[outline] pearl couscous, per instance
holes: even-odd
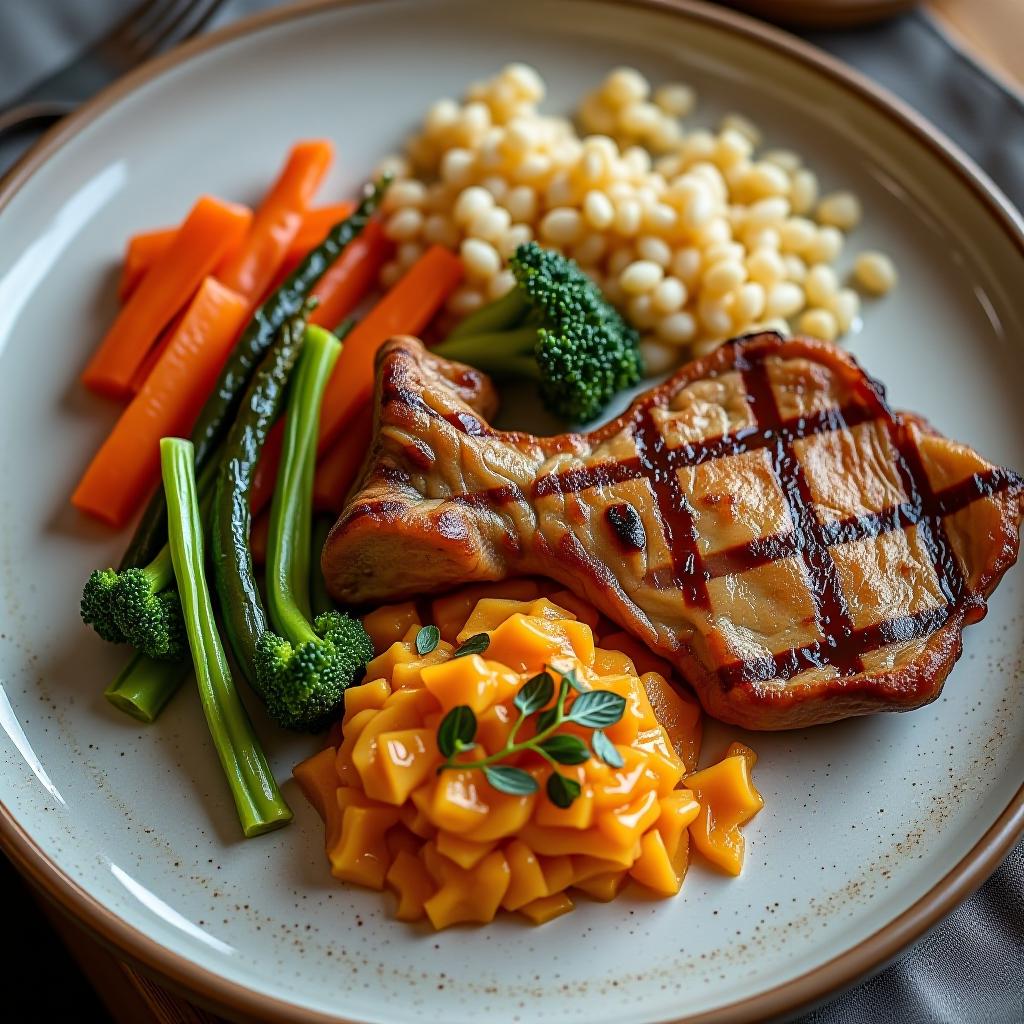
[[[775,149],[759,153],[761,130],[739,113],[725,117],[717,131],[683,126],[697,104],[696,92],[686,84],[668,83],[654,89],[636,69],[616,68],[577,108],[576,122],[539,112],[546,84],[527,64],[510,64],[492,79],[471,85],[463,102],[442,98],[429,108],[421,131],[408,141],[405,156],[388,158],[383,167],[398,177],[385,200],[385,232],[396,244],[396,255],[382,270],[382,283],[391,284],[433,243],[459,251],[467,279],[448,301],[448,312],[460,318],[508,291],[515,283],[506,261],[521,243],[534,239],[575,259],[642,334],[642,350],[649,373],[663,372],[684,355],[704,355],[730,336],[759,327],[796,328],[831,341],[852,329],[860,311],[859,293],[842,285],[835,267],[848,233],[862,220],[861,202],[848,190],[821,196],[817,177],[794,151]],[[891,261],[879,253],[859,257],[854,280],[868,294],[884,294],[896,280]]]

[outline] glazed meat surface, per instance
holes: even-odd
[[[545,575],[570,588],[678,667],[711,715],[751,729],[779,729],[821,723],[875,711],[911,709],[935,699],[961,650],[961,629],[985,615],[986,599],[1016,557],[1022,505],[1022,478],[988,463],[969,448],[936,435],[916,418],[890,412],[881,389],[841,348],[812,341],[761,334],[731,342],[637,399],[624,415],[593,432],[544,437],[495,431],[487,423],[496,399],[486,376],[432,355],[412,337],[389,341],[379,358],[375,438],[361,480],[328,540],[321,562],[331,594],[347,603],[393,601],[463,584],[526,574]]]

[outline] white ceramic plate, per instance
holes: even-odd
[[[124,541],[74,515],[67,501],[73,482],[113,420],[114,408],[83,393],[76,376],[113,312],[112,281],[124,238],[137,229],[176,221],[201,191],[253,200],[295,138],[327,134],[337,140],[342,162],[326,193],[346,194],[411,130],[427,103],[516,58],[536,64],[551,86],[549,108],[565,110],[612,65],[632,63],[654,80],[683,79],[698,86],[705,120],[739,109],[764,127],[770,142],[804,152],[827,186],[852,186],[870,213],[851,243],[891,251],[902,273],[898,292],[867,308],[865,328],[850,345],[869,370],[890,384],[891,397],[1002,464],[1024,467],[1024,302],[1021,222],[935,139],[823,57],[732,14],[680,4],[519,0],[514,4],[390,0],[274,15],[145,70],[48,140],[0,196],[0,696],[3,839],[20,864],[61,901],[132,956],[223,1005],[281,1020],[646,1022],[695,1017],[734,1021],[794,1008],[882,962],[981,881],[1019,832],[1024,816],[1024,706],[1019,699],[1024,638],[1020,573],[1009,573],[986,620],[966,633],[966,651],[938,703],[910,715],[877,717],[804,732],[754,737],[766,807],[747,830],[749,857],[742,878],[729,881],[695,864],[679,899],[656,903],[632,895],[609,905],[590,904],[540,930],[513,921],[436,935],[392,921],[387,899],[333,883],[323,862],[321,825],[290,780],[284,788],[297,813],[292,828],[243,842],[195,700],[185,691],[152,728],[141,727],[106,706],[100,691],[123,659],[78,623],[77,594],[87,571],[114,556]],[[282,735],[258,721],[281,779],[317,742]],[[715,753],[735,730],[711,729],[704,749]]]

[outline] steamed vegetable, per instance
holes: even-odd
[[[217,269],[216,276],[228,287],[243,295],[249,303],[255,303],[264,293],[285,259],[292,243],[300,231],[306,211],[331,163],[334,148],[328,140],[310,140],[294,144],[279,176],[257,209],[250,229],[242,247]]]
[[[136,653],[122,671],[104,692],[104,696],[114,707],[147,724],[152,724],[178,689],[193,666],[187,650],[182,660],[172,661],[150,659],[142,653]]]
[[[396,334],[417,334],[428,324],[462,278],[462,265],[457,255],[440,246],[433,246],[419,259],[347,336],[343,350],[324,396],[319,435],[319,452],[323,452],[337,439],[356,413],[369,401],[372,395],[376,354],[386,340]]]
[[[247,208],[205,196],[197,202],[172,243],[141,281],[117,317],[85,369],[82,380],[89,389],[111,397],[122,398],[130,395],[133,377],[160,333],[189,300],[204,279],[228,251],[237,246],[249,227],[253,215]]]
[[[214,618],[211,600],[205,578],[203,532],[197,497],[192,443],[175,437],[161,440],[161,457],[164,485],[167,499],[169,544],[202,705],[214,744],[232,794],[245,837],[256,836],[290,822],[292,813],[280,792],[234,684]]]
[[[249,308],[245,299],[213,278],[207,276],[134,400],[129,404],[88,467],[71,499],[77,508],[116,527],[122,527],[134,513],[160,476],[159,441],[162,437],[187,433],[210,393]]]
[[[224,366],[213,392],[200,413],[192,432],[198,474],[210,461],[214,451],[236,418],[247,385],[257,365],[286,321],[300,312],[314,286],[353,240],[358,237],[379,205],[390,179],[384,178],[371,188],[350,217],[334,226],[321,244],[311,252],[278,289],[269,296],[257,310]],[[123,567],[141,564],[151,559],[164,541],[166,508],[162,495],[157,493],[148,505],[122,561]]]
[[[214,510],[214,561],[218,593],[234,655],[273,719],[286,728],[317,729],[338,711],[345,691],[373,651],[360,623],[334,611],[311,621],[309,580],[312,478],[319,410],[323,389],[341,345],[336,338],[319,328],[307,328],[303,353],[292,385],[280,472],[272,506],[268,552],[268,597],[274,629],[270,624],[257,587],[249,541],[251,518],[249,495],[253,471],[292,364],[303,343],[298,322],[289,321],[251,386],[246,406],[232,430],[217,485]]]
[[[520,246],[509,262],[518,285],[503,297],[471,315],[434,351],[444,357],[468,363],[497,376],[529,377],[538,381],[543,401],[552,413],[571,423],[582,423],[595,418],[618,392],[638,382],[643,375],[637,335],[574,262],[533,242]]]

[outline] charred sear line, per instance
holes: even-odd
[[[634,551],[642,551],[646,546],[647,540],[643,522],[637,510],[630,503],[623,502],[609,506],[606,511],[606,517],[616,537],[624,548]]]

